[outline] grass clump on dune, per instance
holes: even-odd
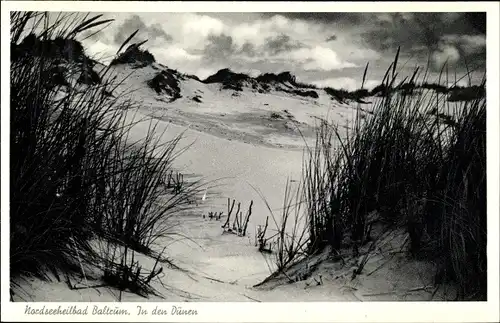
[[[10,162],[10,255],[11,291],[20,286],[20,279],[32,276],[48,279],[51,273],[58,277],[84,273],[84,268],[127,268],[127,250],[112,257],[95,249],[94,241],[106,241],[145,253],[152,253],[156,240],[168,234],[171,227],[168,220],[170,214],[188,204],[188,200],[195,190],[194,185],[186,185],[174,193],[165,189],[164,180],[171,171],[180,136],[162,144],[154,136],[155,127],[150,124],[144,139],[138,142],[130,142],[129,130],[143,120],[130,122],[127,110],[139,108],[136,103],[125,98],[125,92],[114,95],[120,83],[106,67],[97,72],[101,83],[83,87],[74,81],[88,70],[81,66],[83,52],[74,60],[71,55],[59,55],[50,45],[52,39],[65,39],[69,44],[79,43],[76,39],[81,33],[90,31],[111,21],[101,19],[101,15],[91,18],[65,14],[50,17],[48,13],[26,12],[11,13],[11,51],[17,55],[12,56],[10,104],[11,113]],[[23,48],[23,36],[28,34],[42,45],[33,53]],[[67,82],[54,82],[54,71],[66,71],[62,75]],[[138,281],[139,277],[152,277],[139,272],[134,272]]]
[[[423,91],[409,96],[404,90],[384,96],[374,104],[373,113],[357,119],[352,127],[346,134],[339,126],[323,121],[317,133],[316,146],[310,149],[305,161],[303,181],[305,202],[308,216],[309,253],[314,253],[328,246],[338,252],[347,245],[356,249],[370,241],[372,224],[376,221],[391,229],[404,229],[409,237],[409,252],[413,257],[436,263],[436,283],[452,281],[459,287],[458,299],[486,299],[486,99],[484,90],[475,92],[475,98],[452,106],[440,92]],[[384,88],[395,88],[397,57],[384,78]],[[439,114],[447,114],[452,122],[443,122]],[[413,83],[419,76],[417,68],[409,82]],[[484,83],[479,88],[484,88]]]

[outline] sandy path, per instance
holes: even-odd
[[[286,178],[299,179],[301,172],[302,151],[272,148],[236,141],[232,141],[160,120],[157,126],[157,133],[164,133],[165,139],[171,139],[185,130],[179,147],[190,145],[190,148],[174,161],[174,167],[187,174],[201,175],[208,188],[206,201],[198,200],[199,206],[188,214],[175,215],[172,219],[177,235],[163,241],[159,241],[159,250],[167,246],[166,253],[182,270],[164,267],[165,276],[161,279],[168,288],[157,284],[153,285],[165,298],[151,296],[149,300],[186,301],[319,301],[346,300],[346,296],[331,288],[305,289],[305,285],[284,285],[270,291],[257,290],[251,287],[271,274],[272,259],[267,259],[255,248],[254,233],[256,225],[263,224],[269,213],[265,204],[251,185],[261,191],[273,209],[279,210],[282,206]],[[117,293],[106,288],[73,290],[69,290],[64,282],[47,283],[32,279],[30,290],[32,301],[116,301]],[[219,221],[203,219],[202,214],[212,211],[227,211],[227,197],[241,202],[245,212],[250,200],[254,201],[253,213],[248,226],[247,237],[238,237],[232,234],[224,234],[221,226],[225,219],[224,217]],[[148,123],[144,122],[134,125],[129,136],[132,141],[143,138],[148,128]],[[144,301],[144,299],[133,294],[124,293],[121,301]],[[143,267],[148,268],[153,266],[154,260],[140,255]],[[144,116],[137,114],[138,119]],[[270,220],[270,230],[273,225]]]
[[[278,215],[282,207],[284,192],[287,177],[297,180],[300,178],[303,153],[301,149],[272,148],[256,144],[230,140],[160,120],[158,124],[158,132],[165,130],[165,138],[171,138],[185,131],[180,146],[189,145],[191,147],[174,161],[174,167],[195,174],[201,174],[208,187],[206,201],[198,200],[199,206],[192,214],[175,216],[176,231],[188,238],[168,242],[167,253],[181,268],[186,269],[188,273],[174,273],[176,278],[168,281],[176,288],[197,295],[202,300],[239,301],[280,301],[287,300],[316,301],[349,300],[350,298],[338,290],[321,286],[306,289],[305,282],[301,284],[284,285],[270,291],[255,290],[251,287],[269,276],[274,267],[272,258],[259,253],[255,245],[255,226],[264,224],[269,212],[264,202],[253,187],[262,192],[270,206]],[[206,214],[210,211],[227,213],[227,197],[241,202],[244,213],[251,200],[255,202],[249,224],[247,236],[242,238],[232,234],[224,234],[221,226],[226,218],[224,217],[219,221],[203,219],[202,214]],[[140,136],[143,131],[141,125],[132,130],[134,136]],[[274,223],[270,220],[270,230],[274,230]],[[223,179],[214,183],[210,182],[219,179]]]
[[[190,148],[173,163],[175,167],[196,174],[202,174],[208,185],[207,200],[199,201],[199,207],[188,215],[179,215],[172,219],[178,223],[177,231],[189,238],[168,243],[167,254],[186,272],[172,271],[169,283],[175,288],[197,296],[197,300],[238,301],[347,301],[374,300],[370,293],[377,295],[375,299],[392,300],[428,300],[428,291],[419,291],[408,293],[409,290],[428,285],[432,270],[426,263],[410,262],[403,257],[394,259],[381,269],[380,265],[386,264],[390,256],[386,253],[372,256],[366,265],[367,271],[377,270],[370,279],[361,275],[354,283],[345,277],[338,280],[338,275],[349,274],[353,271],[347,267],[342,270],[334,269],[339,264],[327,262],[321,265],[322,268],[306,279],[292,284],[274,284],[274,288],[262,290],[251,287],[270,275],[273,268],[273,259],[258,252],[254,241],[255,225],[264,224],[269,212],[264,202],[251,185],[260,190],[278,216],[283,204],[284,189],[287,177],[300,180],[303,151],[297,149],[271,148],[261,145],[232,141],[213,135],[159,120],[159,131],[166,127],[165,135],[169,139],[185,130],[181,145],[191,144]],[[225,218],[220,221],[204,219],[201,215],[211,211],[226,211],[227,197],[236,199],[245,207],[253,200],[254,206],[248,229],[247,237],[238,237],[232,234],[223,234],[221,226]],[[216,188],[210,188],[210,181],[224,178]],[[137,135],[144,133],[139,125],[133,132]],[[324,284],[315,284],[321,274]],[[402,245],[396,239],[389,244]],[[276,228],[270,219],[270,230]],[[185,300],[190,300],[185,296],[180,296]],[[172,293],[172,298],[179,294]]]

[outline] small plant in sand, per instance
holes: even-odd
[[[152,280],[159,277],[164,268],[158,266],[164,250],[157,255],[153,268],[150,270],[144,269],[135,258],[136,253],[127,247],[122,247],[110,242],[106,242],[102,252],[103,257],[102,272],[102,280],[107,287],[114,287],[120,291],[118,299],[120,302],[122,298],[122,292],[128,291],[146,298],[150,294],[157,296],[161,296],[151,285]],[[157,280],[162,284],[161,279]]]
[[[270,115],[270,119],[273,120],[281,120],[285,118],[280,114],[275,112],[274,112],[273,111]]]
[[[270,253],[272,252],[270,243],[268,246],[268,238],[266,238],[266,234],[269,222],[269,215],[268,217],[267,215],[265,224],[263,229],[261,225],[258,225],[256,229],[255,240],[255,246],[258,246],[258,250],[261,252],[265,252]]]
[[[174,194],[179,194],[182,190],[184,183],[184,176],[182,173],[178,172],[174,175],[174,171],[172,169],[168,175],[167,175],[165,183],[167,189],[172,189]]]
[[[231,227],[230,223],[232,212],[233,212],[236,200],[233,199],[232,205],[228,197],[228,215],[226,221],[222,227],[225,233],[232,233],[242,237],[246,235],[249,220],[252,213],[253,199],[251,202],[245,216],[243,218],[243,212],[240,210],[241,206],[241,202],[238,203],[236,212],[234,215],[234,219]]]
[[[207,217],[210,220],[215,219],[213,220],[220,221],[223,214],[222,210],[221,212],[217,212],[209,211],[207,216],[203,215],[203,218]]]

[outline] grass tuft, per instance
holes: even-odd
[[[399,52],[387,72],[383,84],[371,92],[384,94],[374,102],[372,113],[359,117],[362,112],[358,105],[356,121],[346,130],[323,119],[318,128],[316,145],[308,150],[304,163],[303,178],[309,230],[309,254],[315,253],[329,246],[336,252],[347,246],[353,247],[355,256],[357,249],[370,241],[372,225],[377,221],[389,229],[405,228],[410,240],[408,253],[413,257],[437,263],[436,282],[454,281],[460,289],[459,299],[486,299],[486,112],[485,81],[480,85],[461,92],[468,99],[450,100],[442,85],[418,82],[433,90],[412,91],[417,80],[418,68],[413,75],[395,87]],[[348,94],[329,90],[333,96],[344,97]]]
[[[142,270],[136,271],[137,263],[117,260],[126,256],[126,250],[110,258],[110,254],[95,249],[95,239],[120,245],[126,249],[152,254],[157,240],[170,234],[171,225],[169,219],[173,213],[189,207],[191,199],[197,191],[197,183],[179,183],[173,192],[165,187],[164,180],[172,170],[172,162],[182,151],[177,148],[182,134],[169,141],[160,141],[162,134],[156,138],[156,126],[151,120],[143,140],[133,142],[129,136],[130,129],[148,120],[130,120],[131,112],[140,108],[139,104],[127,98],[127,93],[108,94],[117,92],[121,82],[112,76],[108,66],[97,72],[91,68],[95,65],[84,65],[81,61],[91,61],[79,46],[68,51],[68,44],[80,44],[77,38],[79,34],[110,22],[97,17],[82,19],[72,14],[59,14],[55,20],[48,13],[16,12],[11,15],[11,51],[18,54],[11,57],[11,112],[10,163],[11,167],[10,220],[10,252],[11,288],[19,287],[19,280],[31,276],[49,279],[50,273],[56,276],[77,274],[87,266],[99,267],[106,262],[110,270],[102,278],[107,279],[117,273],[123,276],[132,269],[136,283],[141,281]],[[84,75],[100,82],[77,82]],[[33,52],[27,49],[27,42],[38,44]],[[58,81],[54,81],[54,71],[58,72]],[[142,282],[151,282],[146,277]]]

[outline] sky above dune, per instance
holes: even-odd
[[[472,81],[477,84],[484,74],[486,65],[486,15],[482,13],[428,13],[336,13],[332,12],[292,13],[116,13],[105,12],[103,18],[114,18],[113,22],[101,31],[84,40],[89,53],[101,61],[109,61],[123,41],[136,30],[140,30],[132,41],[149,40],[142,46],[153,54],[157,61],[185,73],[195,74],[203,79],[220,69],[227,68],[252,75],[268,72],[290,71],[302,82],[353,90],[360,87],[365,66],[369,63],[365,86],[369,88],[379,84],[400,46],[401,52],[398,65],[401,77],[410,76],[417,65],[423,73],[426,69],[431,81],[436,79],[446,61],[449,83],[466,75],[466,70],[474,70]]]

